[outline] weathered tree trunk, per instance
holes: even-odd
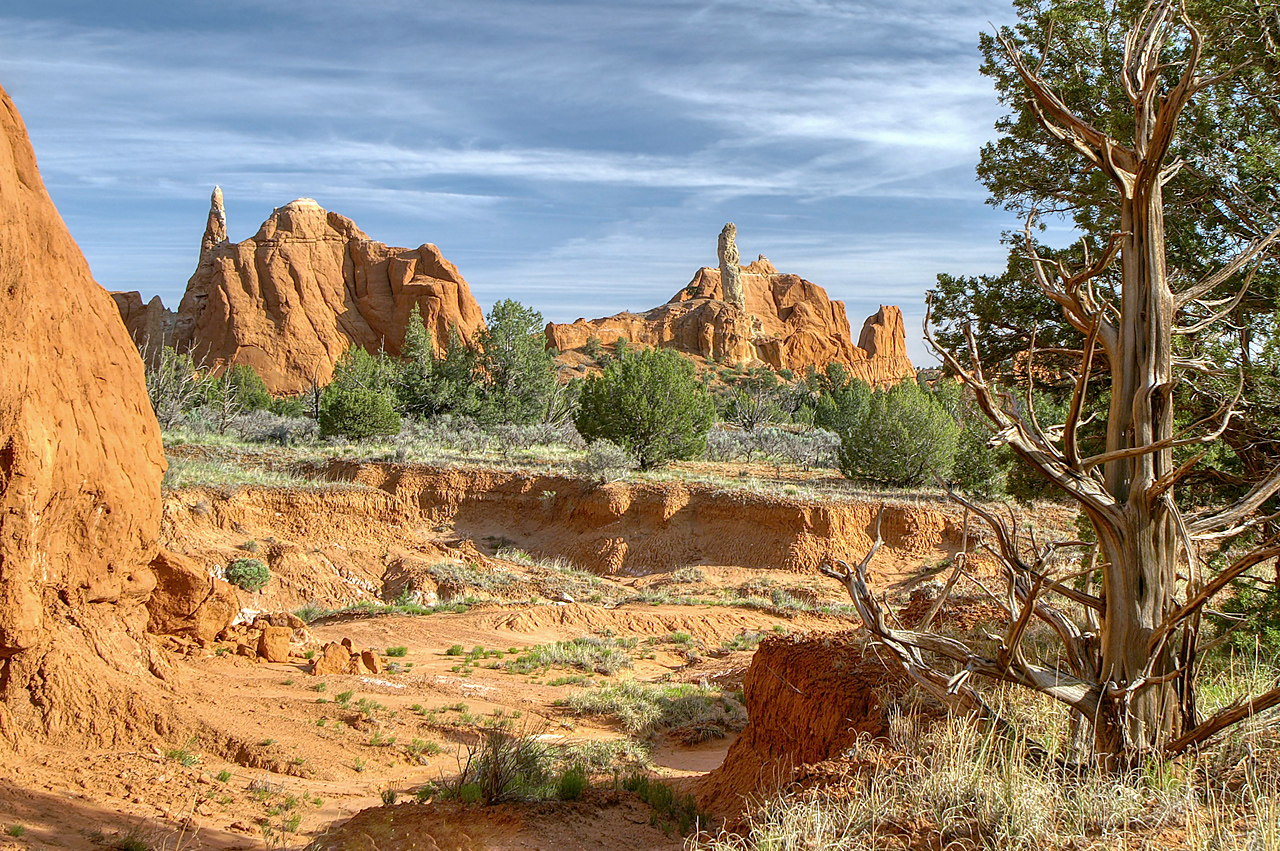
[[[1104,464],[1104,486],[1121,510],[1119,529],[1097,528],[1103,557],[1103,597],[1106,607],[1101,623],[1099,675],[1111,693],[1104,700],[1104,717],[1098,719],[1094,747],[1104,757],[1159,747],[1180,733],[1173,653],[1165,646],[1153,659],[1149,647],[1151,636],[1173,608],[1179,543],[1172,517],[1166,507],[1172,493],[1153,499],[1150,494],[1157,481],[1172,470],[1172,449],[1162,449]],[[1122,188],[1121,207],[1121,316],[1111,374],[1112,386],[1106,448],[1112,453],[1170,443],[1174,439],[1172,331],[1175,318],[1175,301],[1166,276],[1163,214],[1159,164],[1140,163],[1131,185]],[[1128,693],[1127,687],[1147,676],[1158,682]],[[1147,149],[1140,121],[1135,151]]]

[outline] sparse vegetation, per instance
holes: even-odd
[[[625,644],[614,639],[585,636],[570,641],[538,646],[504,663],[504,669],[516,673],[529,673],[550,668],[576,668],[580,670],[610,675],[622,669],[632,667],[632,662]]]
[[[656,685],[631,680],[573,693],[563,702],[573,713],[581,715],[605,715],[617,718],[622,728],[632,735],[645,738],[672,730],[685,744],[693,744],[740,730],[746,722],[746,710],[736,697],[722,693],[711,687],[688,684]]]

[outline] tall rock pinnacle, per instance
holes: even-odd
[[[215,186],[211,196],[211,205],[201,248],[201,256],[203,256],[215,246],[227,240],[227,228],[223,194],[219,186]]]
[[[745,295],[742,283],[739,252],[735,242],[736,230],[734,223],[726,223],[719,236],[718,247],[719,266],[721,273],[722,289],[724,300],[746,310]]]

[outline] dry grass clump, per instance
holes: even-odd
[[[616,717],[625,731],[634,736],[648,738],[666,731],[673,731],[678,738],[687,744],[695,744],[742,729],[746,722],[746,711],[737,698],[706,685],[682,684],[658,685],[630,680],[572,693],[563,703],[576,715],[598,715]]]

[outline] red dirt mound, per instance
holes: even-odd
[[[669,851],[685,847],[679,837],[669,837],[650,825],[650,810],[630,793],[589,790],[581,801],[528,804],[512,803],[480,808],[457,804],[411,804],[367,809],[314,841],[309,847],[315,851],[428,851],[504,851],[518,849],[557,851],[588,848],[603,851]]]
[[[730,749],[722,766],[709,774],[698,784],[698,799],[712,812],[732,816],[740,812],[746,800],[769,794],[789,782],[800,767],[838,755],[863,735],[878,737],[888,734],[888,707],[905,691],[909,680],[897,665],[888,668],[855,632],[828,635],[767,638],[757,649],[743,683],[749,723]]]
[[[155,724],[129,686],[110,687],[111,671],[149,679],[166,674],[166,665],[142,636],[148,615],[143,605],[157,583],[149,564],[157,552],[164,459],[159,430],[146,393],[142,363],[108,294],[94,282],[87,264],[45,191],[23,123],[8,95],[0,90],[0,361],[0,736],[16,740],[20,732],[112,742],[130,723]]]

